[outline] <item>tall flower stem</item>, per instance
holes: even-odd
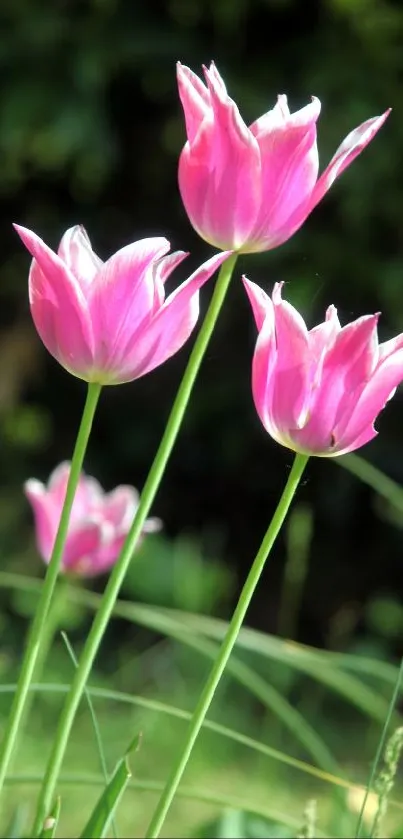
[[[296,454],[292,468],[278,505],[251,568],[217,657],[206,682],[191,719],[182,752],[168,780],[158,803],[146,834],[146,839],[155,839],[159,834],[186,767],[198,735],[207,713],[234,646],[253,595],[260,578],[267,558],[284,521],[308,460],[308,455]]]
[[[46,636],[46,624],[62,560],[63,552],[68,530],[69,519],[92,426],[94,415],[102,387],[97,384],[89,384],[82,417],[75,445],[62,513],[50,561],[47,570],[44,583],[33,621],[30,628],[17,686],[0,750],[0,792],[2,789],[11,758],[15,748],[34,671],[41,649],[43,640]]]
[[[52,805],[54,792],[76,711],[84,691],[90,671],[112,612],[144,523],[156,495],[183,419],[197,375],[228,289],[237,256],[233,254],[222,264],[211,301],[193,348],[160,444],[143,489],[137,512],[119,558],[115,565],[106,587],[100,607],[95,617],[85,645],[80,657],[79,664],[63,707],[39,797],[33,832],[37,835]]]
[[[63,584],[65,580],[60,578],[53,593],[52,600],[48,611],[44,629],[41,636],[38,653],[34,670],[32,677],[32,681],[39,683],[41,682],[45,665],[56,636],[61,626],[61,618],[66,600],[66,595]],[[13,756],[9,765],[9,771],[12,767],[13,761],[16,757],[23,747],[23,739],[33,703],[35,702],[36,694],[33,690],[29,690],[24,706],[18,729],[18,737],[17,742],[14,748]]]

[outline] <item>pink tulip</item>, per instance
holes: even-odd
[[[187,254],[178,252],[167,255],[170,245],[166,238],[150,238],[141,240],[124,247],[103,263],[93,251],[84,227],[76,226],[65,232],[56,255],[34,232],[14,224],[19,235],[33,257],[29,277],[29,296],[32,316],[38,332],[47,349],[70,373],[89,382],[104,384],[118,384],[139,378],[163,363],[180,349],[189,337],[197,321],[199,312],[199,290],[229,254],[218,254],[209,259],[165,299],[164,283]]]
[[[92,576],[105,572],[114,564],[120,552],[138,506],[139,498],[137,490],[131,486],[120,486],[109,493],[105,493],[98,482],[82,472],[73,504],[62,563],[62,571],[85,576]],[[65,496],[70,469],[70,463],[62,463],[53,471],[46,486],[36,479],[29,479],[24,486],[24,491],[33,509],[35,519],[37,548],[44,561],[49,563],[58,527]],[[159,519],[151,518],[146,520],[143,529],[143,534],[151,533],[160,529],[161,525]]]
[[[235,103],[228,95],[222,79],[213,62],[209,69],[203,68],[207,86],[188,67],[178,64],[178,85],[185,116],[187,139],[179,161],[179,186],[183,202],[191,223],[200,236],[216,247],[251,252],[267,251],[282,244],[296,232],[335,180],[372,139],[384,122],[389,112],[366,121],[346,137],[326,169],[318,179],[318,153],[316,139],[316,124],[321,106],[317,98],[301,110],[290,114],[286,95],[280,95],[274,108],[259,118],[248,128],[242,119]]]
[[[319,456],[334,456],[343,454],[361,447],[377,435],[373,422],[403,380],[403,334],[379,345],[377,333],[378,314],[364,316],[341,328],[334,305],[327,309],[325,321],[309,331],[299,312],[281,297],[282,284],[275,284],[271,300],[260,287],[244,278],[244,283],[253,311],[259,335],[257,340],[252,367],[252,391],[257,412],[266,430],[279,443],[297,452]]]

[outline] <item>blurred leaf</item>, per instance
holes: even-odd
[[[162,535],[157,535],[144,541],[136,557],[136,561],[131,564],[124,585],[125,590],[144,601],[180,608],[188,608],[192,611],[210,613],[220,599],[228,599],[233,588],[232,572],[223,563],[204,556],[200,546],[195,539],[181,536],[170,542]]]
[[[104,837],[113,818],[120,800],[128,784],[131,777],[131,772],[128,760],[129,754],[138,749],[141,737],[137,736],[132,742],[128,748],[126,754],[118,764],[109,782],[99,798],[85,827],[81,835],[82,839],[99,839],[99,837]]]
[[[367,605],[365,611],[365,615],[368,626],[374,633],[384,637],[392,639],[401,637],[403,629],[403,606],[393,597],[380,597],[372,598]]]
[[[5,836],[9,839],[18,839],[25,834],[27,829],[26,826],[29,808],[26,802],[19,802],[17,805],[5,830]]]
[[[193,834],[198,839],[209,839],[212,837],[217,837],[217,839],[277,839],[292,839],[293,834],[284,824],[266,821],[257,817],[250,813],[239,810],[226,809],[218,819],[209,822]]]

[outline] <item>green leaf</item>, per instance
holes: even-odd
[[[26,802],[19,802],[9,821],[4,834],[10,839],[19,839],[19,837],[23,836],[26,829],[25,827],[27,816],[29,812],[29,807]]]
[[[230,808],[226,808],[218,818],[208,822],[195,832],[195,839],[209,839],[213,836],[219,839],[289,839],[292,835],[292,831],[289,826],[276,822],[271,822],[244,811]]]
[[[140,734],[133,740],[124,756],[119,762],[109,782],[103,791],[95,806],[85,827],[81,835],[81,839],[99,839],[105,835],[112,820],[119,802],[128,784],[131,777],[131,772],[128,760],[129,754],[138,749],[140,742]]]
[[[60,797],[57,798],[49,816],[45,820],[42,829],[39,835],[39,839],[53,839],[56,831],[60,815],[61,803]]]

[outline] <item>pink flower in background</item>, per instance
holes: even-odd
[[[165,238],[151,238],[140,240],[121,249],[104,263],[94,253],[84,228],[76,226],[66,231],[56,254],[32,231],[15,224],[16,230],[33,257],[29,277],[29,296],[32,316],[39,335],[49,352],[71,373],[89,382],[104,384],[118,384],[139,378],[163,363],[180,349],[189,337],[197,321],[199,312],[199,290],[224,260],[228,254],[217,254],[203,264],[171,294],[165,298],[164,283],[187,254],[178,252],[167,255],[170,245]]]
[[[122,485],[108,493],[104,492],[97,480],[82,473],[79,482],[73,504],[62,563],[62,570],[84,576],[91,576],[105,572],[113,565],[119,554],[137,509],[139,501],[138,491],[133,487]],[[37,544],[38,550],[45,562],[49,562],[53,547],[64,501],[70,469],[70,463],[62,463],[53,471],[46,486],[36,479],[29,479],[24,486],[24,490],[34,512]],[[157,518],[146,519],[142,535],[160,530],[161,523]]]
[[[403,379],[403,333],[384,343],[378,344],[377,327],[378,315],[366,315],[341,328],[334,305],[328,308],[325,321],[309,331],[299,312],[281,297],[282,284],[275,284],[271,300],[260,287],[244,278],[244,283],[253,311],[259,335],[257,340],[252,367],[252,391],[257,412],[266,430],[279,443],[297,452],[321,456],[340,455],[359,448],[376,436],[374,421]]]
[[[242,118],[235,103],[228,95],[222,79],[213,62],[209,69],[203,67],[206,85],[188,67],[178,64],[178,86],[185,117],[187,140],[179,160],[179,186],[183,202],[191,223],[200,236],[216,247],[251,252],[265,251],[281,245],[296,232],[336,179],[372,139],[384,122],[389,112],[368,120],[351,132],[339,147],[327,168],[318,179],[319,164],[316,137],[316,124],[320,111],[320,101],[314,97],[310,104],[295,113],[290,113],[285,95],[280,95],[274,108],[247,127]]]

